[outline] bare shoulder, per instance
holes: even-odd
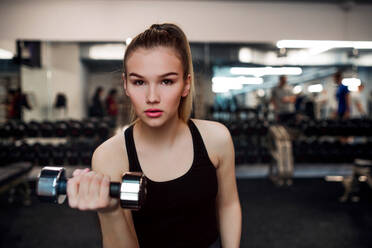
[[[93,154],[92,161],[92,169],[100,172],[111,177],[111,179],[115,181],[119,180],[120,181],[122,173],[123,173],[129,170],[128,161],[125,144],[124,136],[123,132],[119,134],[117,134],[104,142],[99,146],[96,149]]]
[[[223,160],[225,156],[229,154],[233,154],[233,144],[231,136],[228,128],[224,125],[218,122],[213,121],[196,119],[192,119],[201,134],[209,156],[211,160],[217,167],[221,160]]]
[[[199,132],[202,134],[203,140],[211,140],[220,144],[222,144],[229,141],[231,138],[230,132],[226,126],[218,122],[214,121],[205,120],[197,119],[192,119],[195,124],[198,128]]]

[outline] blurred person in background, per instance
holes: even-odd
[[[286,123],[286,122],[294,120],[295,115],[294,108],[294,104],[296,100],[296,96],[292,93],[292,91],[287,85],[287,77],[283,75],[279,77],[279,84],[275,87],[274,87],[272,91],[271,101],[272,105],[273,103],[276,120],[280,123]]]
[[[117,90],[115,89],[111,89],[105,100],[106,112],[109,117],[116,118],[118,113],[118,106],[116,97],[117,95]]]
[[[26,95],[21,93],[21,89],[17,88],[19,89],[14,90],[10,90],[8,93],[6,101],[7,109],[7,118],[10,119],[21,120],[22,118],[22,112],[23,108],[25,108],[31,111],[31,107],[29,103]]]
[[[316,119],[326,119],[327,115],[328,101],[328,94],[327,90],[323,90],[323,91],[316,95],[315,98],[315,115]]]
[[[366,110],[363,103],[362,98],[362,93],[364,89],[364,85],[362,84],[358,86],[358,90],[354,92],[351,93],[352,110],[351,115],[354,118],[363,118],[367,116]]]
[[[334,81],[337,86],[336,93],[337,106],[337,110],[334,114],[334,117],[340,119],[348,119],[350,116],[350,92],[348,89],[348,87],[342,84],[342,73],[343,72],[339,71],[334,75]]]
[[[92,117],[96,117],[101,118],[104,116],[105,110],[104,112],[104,107],[101,100],[103,93],[104,89],[100,86],[96,88],[94,95],[92,99],[92,104],[90,107],[89,112],[89,116]]]

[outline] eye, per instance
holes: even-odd
[[[164,79],[164,81],[163,79],[161,83],[164,85],[170,85],[174,82],[172,80],[168,79]]]
[[[132,83],[139,86],[140,86],[144,84],[144,81],[142,80],[136,80]]]

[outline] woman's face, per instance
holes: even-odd
[[[178,110],[181,98],[189,95],[190,83],[190,75],[184,81],[182,63],[172,48],[162,47],[147,49],[140,48],[134,51],[128,58],[126,68],[127,74],[124,80],[124,84],[126,95],[130,98],[138,118],[146,124],[153,127],[161,126],[168,121],[179,117]]]

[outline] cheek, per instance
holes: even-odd
[[[134,90],[129,90],[128,92],[128,96],[132,104],[132,105],[136,106],[140,104],[143,100],[142,101],[143,97],[140,92],[138,92]]]
[[[171,106],[178,106],[179,102],[180,104],[181,96],[182,96],[180,91],[179,90],[175,90],[175,91],[171,93],[166,95],[164,99],[166,100],[164,101],[168,101],[166,102],[173,105]]]

